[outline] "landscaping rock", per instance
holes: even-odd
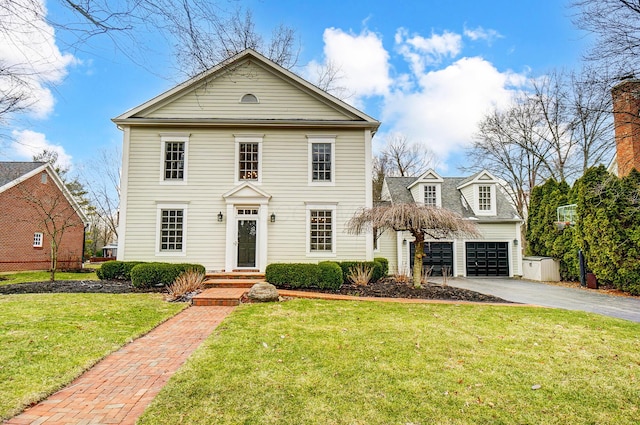
[[[264,282],[253,285],[248,293],[248,298],[255,302],[271,302],[279,300],[279,295],[277,290],[275,286],[271,284]]]

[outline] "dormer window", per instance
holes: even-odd
[[[495,191],[496,189],[494,185],[477,185],[477,213],[480,215],[496,215],[496,195]]]
[[[253,95],[255,94],[248,93],[248,94],[243,95],[240,101],[240,103],[245,103],[254,104],[259,103],[258,100],[257,96]]]
[[[438,205],[437,198],[437,186],[435,185],[425,185],[424,188],[424,204],[428,206],[434,206],[434,207]]]
[[[491,211],[492,207],[491,198],[491,186],[479,186],[478,191],[478,195],[479,211]]]

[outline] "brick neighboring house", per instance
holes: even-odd
[[[88,220],[57,174],[48,163],[36,162],[0,162],[0,271],[37,270],[51,269],[51,235],[56,233],[51,229],[63,229],[58,250],[58,268],[65,269],[81,268],[82,262],[85,224]]]
[[[640,172],[640,79],[630,77],[625,79],[611,89],[612,94],[616,149],[616,153],[609,167],[609,171],[619,177],[624,177],[634,168]]]

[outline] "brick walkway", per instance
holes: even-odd
[[[21,414],[5,422],[6,425],[73,424],[77,425],[92,424],[133,424],[170,378],[191,354],[227,315],[233,311],[234,307],[190,307],[153,330],[148,334],[136,340],[114,353],[108,356],[69,385],[38,404],[28,409]]]

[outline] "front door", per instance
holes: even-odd
[[[257,220],[253,219],[238,219],[237,226],[237,268],[256,268],[256,252]]]

